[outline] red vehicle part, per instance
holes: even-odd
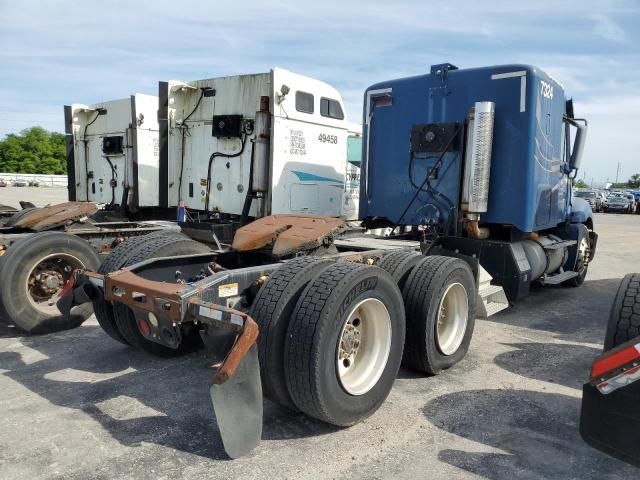
[[[590,381],[583,386],[583,396],[580,423],[580,432],[584,440],[593,447],[640,468],[640,407],[640,368],[640,337],[637,337],[604,353],[593,361]]]

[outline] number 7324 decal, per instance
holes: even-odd
[[[324,133],[320,133],[322,134],[319,134],[318,139],[321,143],[325,143],[336,144],[338,143],[338,137],[334,135],[329,135]]]

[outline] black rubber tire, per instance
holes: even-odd
[[[28,276],[36,265],[47,256],[57,253],[73,255],[84,268],[95,270],[99,267],[101,259],[98,253],[89,243],[77,236],[62,232],[43,232],[31,235],[12,244],[4,255],[0,259],[0,269],[2,281],[0,285],[0,316],[6,321],[10,321],[22,330],[30,333],[39,334],[50,333],[75,328],[82,324],[92,313],[91,304],[85,304],[75,307],[70,317],[66,319],[58,313],[45,313],[34,306],[29,298],[27,289],[21,287],[27,283]]]
[[[19,221],[23,216],[32,211],[37,210],[37,208],[26,208],[22,210],[21,210],[14,214],[5,222],[5,226],[9,227],[13,227],[17,221]]]
[[[393,278],[386,272],[378,267],[351,263],[336,263],[326,268],[322,273],[309,283],[299,298],[290,321],[285,347],[285,373],[289,393],[296,406],[307,415],[337,426],[350,426],[373,414],[385,400],[391,389],[400,365],[405,334],[405,317],[401,294]],[[375,298],[383,302],[389,312],[391,323],[391,348],[383,372],[375,385],[363,395],[351,395],[343,388],[336,370],[336,354],[340,334],[350,312],[355,305],[366,298]]]
[[[379,267],[391,274],[401,290],[402,290],[411,271],[424,256],[420,253],[415,251],[403,249],[394,251],[384,256],[378,264]]]
[[[403,361],[406,366],[417,371],[435,375],[456,364],[466,355],[474,329],[477,292],[472,271],[466,262],[460,259],[434,255],[425,258],[413,269],[404,286],[403,295],[407,318],[407,330]],[[453,282],[461,283],[467,292],[468,304],[468,315],[466,328],[462,342],[454,354],[448,355],[442,354],[437,347],[436,338],[437,317],[441,300],[446,288]]]
[[[113,308],[115,323],[120,334],[127,343],[135,348],[157,356],[166,357],[180,355],[190,351],[201,344],[200,338],[196,331],[188,332],[183,331],[183,340],[177,349],[173,349],[147,339],[142,334],[139,330],[135,316],[130,308],[123,304],[114,301]],[[164,236],[156,236],[143,243],[126,262],[123,266],[129,266],[147,259],[210,252],[210,248],[203,244],[179,235],[166,235]]]
[[[610,313],[605,336],[604,347],[605,352],[640,335],[640,274],[627,274],[623,279],[617,290]]]
[[[588,270],[588,262],[585,267],[583,258],[576,258],[578,249],[583,238],[585,238],[590,245],[589,231],[587,227],[581,224],[574,251],[572,247],[568,258],[574,265],[574,271],[578,271],[579,275],[568,280],[564,284],[568,286],[575,287],[581,286],[585,281]]]
[[[174,231],[167,232],[161,231],[158,231],[145,235],[131,237],[126,240],[115,247],[106,257],[98,269],[98,273],[105,275],[111,272],[116,271],[123,267],[139,248],[151,239],[160,236],[181,236],[186,239],[187,237],[178,232]],[[110,337],[119,342],[129,346],[129,343],[123,338],[116,325],[113,310],[112,303],[105,300],[97,300],[93,302],[93,307],[96,319],[101,327]]]
[[[334,262],[329,260],[315,257],[301,257],[288,262],[270,275],[267,281],[258,292],[250,311],[250,315],[258,324],[260,328],[260,334],[258,340],[258,348],[263,392],[266,397],[278,404],[293,410],[298,410],[288,392],[284,371],[284,346],[290,318],[299,296],[308,283]]]

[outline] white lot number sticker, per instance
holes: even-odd
[[[289,148],[289,153],[292,155],[306,155],[306,143],[303,130],[290,129]]]
[[[219,288],[218,296],[221,298],[225,298],[233,296],[236,296],[238,293],[238,283],[234,283],[230,284],[220,285]]]
[[[553,86],[550,84],[546,82],[541,80],[541,87],[540,92],[542,96],[549,99],[553,99]]]

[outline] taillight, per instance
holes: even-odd
[[[635,381],[640,379],[640,338],[636,338],[609,351],[599,357],[593,362],[591,370],[591,378],[590,383],[598,388],[602,394],[606,394]]]
[[[146,337],[150,335],[150,327],[146,320],[142,319],[138,319],[138,326],[141,333]]]

